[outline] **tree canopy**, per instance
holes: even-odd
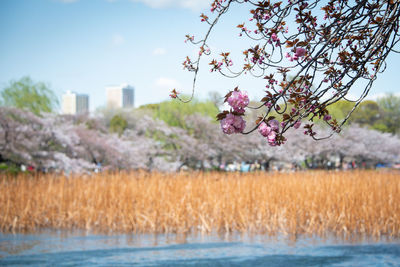
[[[211,15],[201,14],[201,21],[209,25],[205,37],[197,38],[191,34],[186,35],[186,41],[198,46],[199,51],[197,59],[186,58],[183,64],[185,69],[194,73],[192,95],[193,96],[202,57],[209,57],[210,71],[219,73],[227,77],[234,78],[248,74],[265,80],[265,95],[260,100],[261,106],[249,106],[249,97],[245,91],[237,87],[227,93],[225,100],[230,106],[230,110],[224,111],[218,115],[223,132],[227,134],[238,133],[248,134],[258,129],[261,135],[267,138],[269,144],[273,146],[280,145],[286,141],[284,134],[289,128],[304,126],[304,133],[315,139],[321,139],[313,129],[315,119],[322,119],[331,129],[330,137],[335,132],[340,132],[342,126],[367,95],[378,75],[385,70],[387,56],[393,52],[398,53],[400,5],[399,1],[391,0],[380,1],[376,0],[332,0],[328,1],[312,0],[263,1],[237,0],[213,0],[211,6]],[[215,56],[208,41],[213,30],[234,5],[241,5],[249,10],[249,22],[240,21],[237,27],[241,37],[250,39],[255,45],[241,51],[243,63],[235,62],[232,55],[238,51],[226,51]],[[343,119],[339,121],[329,113],[329,107],[341,100],[351,103]],[[244,118],[245,112],[250,109],[263,109],[263,114],[249,127]],[[356,101],[348,100],[347,95],[355,84],[364,88]],[[370,110],[368,105],[374,103],[366,103],[361,107],[371,112],[369,119],[375,119],[374,109]],[[185,102],[189,101],[180,97],[178,91],[173,89],[170,96]]]
[[[396,134],[400,133],[400,97],[395,95],[392,92],[378,98],[376,101],[372,100],[364,100],[353,113],[348,122],[352,124],[357,124],[363,127],[367,127],[378,131]],[[349,111],[352,109],[352,104],[346,101],[342,100],[328,107],[330,114],[339,120],[344,119]]]
[[[359,164],[368,161],[371,168],[378,162],[391,163],[399,162],[400,139],[393,135],[364,128],[351,124],[339,134],[329,139],[321,141],[321,145],[315,145],[315,141],[298,131],[292,130],[287,131],[287,144],[284,148],[268,149],[268,144],[263,136],[255,132],[250,134],[251,138],[243,135],[225,136],[212,118],[196,114],[186,116],[187,129],[170,126],[163,121],[144,114],[139,110],[132,110],[121,115],[126,124],[119,134],[111,133],[107,130],[113,118],[104,116],[66,115],[49,114],[43,117],[37,116],[30,112],[10,107],[0,107],[0,164],[18,166],[22,164],[33,166],[39,170],[52,171],[81,172],[94,171],[100,164],[104,170],[133,170],[137,169],[167,171],[174,171],[184,166],[194,169],[220,169],[225,164],[246,161],[262,163],[274,161],[281,165],[306,163],[309,167],[322,167],[333,158],[344,163],[355,160]],[[325,134],[328,129],[316,125],[316,130]]]
[[[160,103],[141,106],[141,109],[146,109],[151,110],[155,118],[165,121],[169,125],[183,128],[187,128],[186,115],[198,114],[205,115],[210,117],[214,117],[219,111],[217,104],[211,100],[201,101],[195,99],[186,105],[181,105],[178,101],[174,100],[166,101]]]
[[[118,135],[121,135],[126,128],[127,126],[127,121],[119,114],[113,116],[110,122],[110,128],[109,126],[110,131],[114,133],[118,133]]]
[[[380,123],[380,130],[377,126],[376,129],[395,134],[396,133],[400,133],[400,97],[393,94],[388,95],[377,99],[377,103],[381,109],[382,115]]]
[[[0,94],[2,100],[0,103],[5,106],[16,107],[16,108],[25,109],[30,111],[37,115],[43,112],[48,113],[54,111],[55,107],[58,105],[58,101],[55,95],[48,85],[42,82],[34,82],[30,77],[26,76],[18,80],[12,80],[9,85],[2,90]]]

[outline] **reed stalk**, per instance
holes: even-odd
[[[30,232],[48,228],[61,229],[83,229],[110,232],[152,233],[235,232],[267,234],[310,235],[324,236],[331,234],[342,236],[351,236],[358,235],[372,237],[388,236],[393,237],[400,237],[400,173],[368,171],[335,172],[314,171],[290,173],[204,173],[200,172],[175,174],[137,172],[127,173],[114,173],[66,177],[53,174],[34,176],[0,177],[0,232]]]

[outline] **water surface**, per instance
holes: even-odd
[[[24,266],[28,265],[39,266],[147,266],[400,266],[400,240],[382,241],[361,240],[352,242],[332,239],[308,238],[304,237],[294,241],[284,237],[270,237],[259,235],[254,236],[238,235],[221,236],[215,235],[193,235],[189,236],[165,235],[108,235],[92,234],[81,232],[72,232],[60,231],[56,232],[45,232],[34,234],[0,234],[0,266]]]

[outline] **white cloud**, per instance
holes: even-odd
[[[123,44],[125,41],[124,37],[122,35],[118,34],[114,34],[112,38],[112,42],[115,46],[119,46]]]
[[[166,50],[163,48],[157,48],[153,50],[153,55],[157,56],[164,55],[166,54]]]
[[[176,7],[190,9],[197,11],[206,8],[210,5],[210,1],[202,0],[132,0],[130,1],[136,2],[140,2],[145,4],[153,8],[161,8]]]
[[[176,80],[169,78],[164,77],[160,77],[155,81],[155,85],[158,87],[165,89],[172,90],[174,88],[176,88],[181,87],[179,82]]]

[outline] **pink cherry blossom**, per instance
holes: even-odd
[[[271,131],[267,137],[268,143],[271,146],[276,146],[276,132],[272,131]]]
[[[266,137],[267,141],[270,146],[277,146],[278,144],[276,140],[277,134],[277,133],[279,130],[279,122],[276,120],[271,120],[267,123],[263,122],[259,125],[258,130],[262,136]]]
[[[220,121],[222,131],[226,134],[240,133],[243,132],[244,129],[246,125],[246,123],[241,116],[237,116],[233,114],[229,113],[225,118]]]
[[[323,119],[324,121],[328,121],[331,120],[332,117],[330,116],[332,115],[326,114]]]
[[[271,131],[267,137],[268,141],[270,142],[271,141],[275,141],[276,135],[277,134],[273,131]]]
[[[280,124],[277,120],[273,119],[273,120],[268,121],[268,125],[270,126],[273,131],[279,131],[279,128]]]
[[[296,121],[296,122],[293,127],[296,129],[298,129],[301,125],[301,121]]]
[[[274,32],[271,36],[271,38],[274,42],[279,41],[279,39],[275,33]]]
[[[306,49],[302,48],[303,47],[298,47],[297,49],[296,47],[295,56],[299,57],[303,57],[306,53]]]
[[[262,122],[259,126],[258,131],[259,129],[260,134],[264,136],[265,137],[267,137],[270,133],[272,131],[271,127],[270,127],[264,122]]]
[[[232,107],[235,112],[244,113],[244,109],[249,103],[249,98],[247,92],[243,91],[233,91],[231,95],[228,99],[228,104]]]

